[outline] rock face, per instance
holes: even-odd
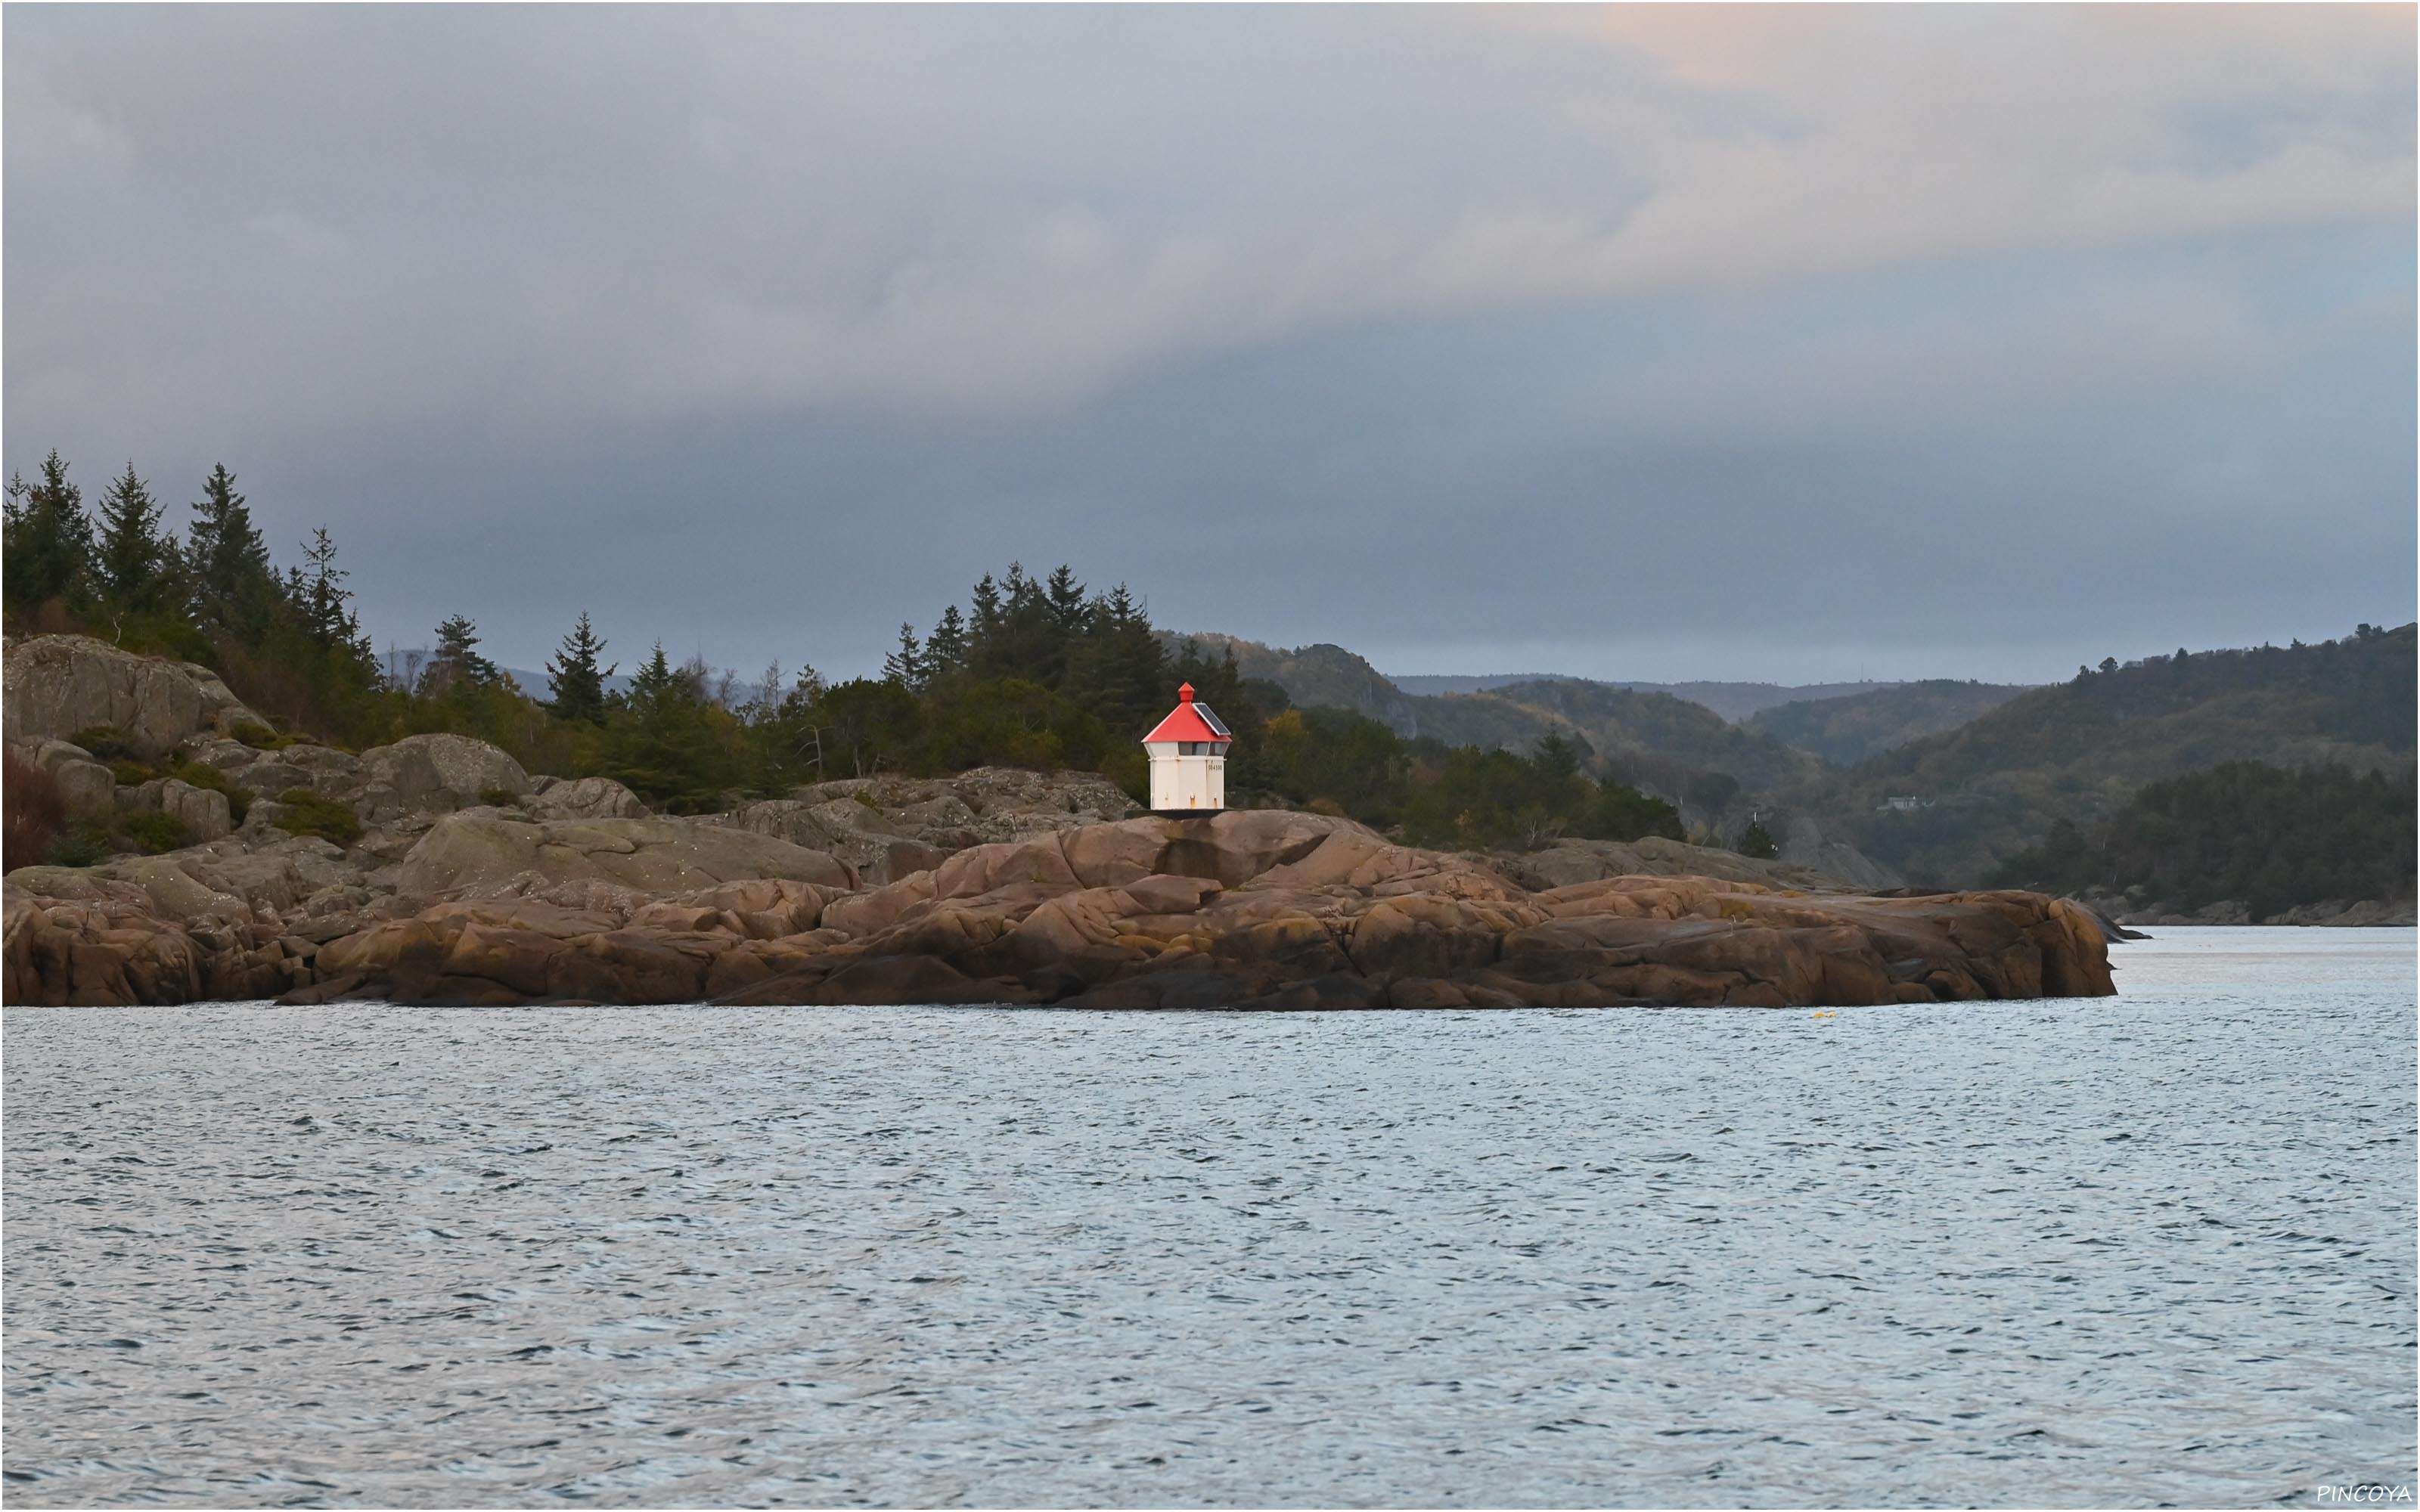
[[[1004,767],[981,767],[946,779],[866,778],[829,781],[794,790],[787,797],[748,804],[714,821],[829,853],[845,862],[862,881],[878,886],[939,865],[952,854],[974,845],[1011,841],[1123,818],[1138,810],[1132,798],[1107,779],[1092,774],[1047,774]]]
[[[1906,887],[1906,879],[1894,870],[1875,860],[1845,842],[1826,838],[1818,820],[1805,814],[1790,815],[1779,846],[1779,861],[1831,878],[1859,890],[1885,890]]]
[[[1885,899],[1806,894],[1708,877],[1622,875],[1531,891],[1474,858],[1409,850],[1342,820],[1273,810],[1091,825],[964,849],[936,868],[855,892],[830,856],[727,827],[682,821],[536,821],[482,809],[439,820],[399,867],[402,896],[365,909],[318,851],[274,856],[257,878],[229,872],[260,856],[116,863],[105,875],[28,869],[8,879],[7,963],[11,1001],[179,1001],[238,982],[275,987],[298,1001],[349,996],[467,1005],[542,1001],[798,1003],[1003,1002],[1131,1009],[1866,1004],[2112,993],[2103,933],[2082,908],[2030,893],[1990,892]]]
[[[51,774],[70,809],[105,808],[115,803],[116,782],[110,767],[93,759],[89,751],[63,740],[43,737],[10,738],[8,748],[21,759]]]
[[[0,720],[8,738],[65,738],[88,728],[106,725],[123,729],[144,745],[164,748],[204,731],[226,732],[266,722],[238,701],[215,674],[197,665],[133,655],[85,636],[48,635],[25,639],[7,647],[0,696]]]
[[[394,880],[399,892],[411,896],[454,899],[496,896],[511,888],[597,882],[648,894],[680,893],[734,880],[774,878],[847,888],[856,881],[833,856],[780,840],[695,821],[668,818],[574,820],[535,820],[499,809],[474,809],[439,819],[403,858]]]
[[[213,841],[228,834],[233,828],[230,807],[225,795],[212,790],[198,788],[176,779],[157,779],[115,791],[115,801],[122,808],[161,811],[181,820],[197,840]]]
[[[650,813],[642,800],[627,786],[611,779],[593,777],[567,780],[550,778],[536,779],[528,810],[534,818],[548,819],[644,818]]]
[[[306,918],[281,917],[280,905],[302,914],[308,897],[325,894],[324,881],[339,874],[336,848],[323,841],[288,839],[278,854],[224,854],[203,846],[167,856],[132,858],[95,869],[24,868],[11,873],[0,897],[0,986],[8,1004],[128,1005],[256,999],[302,989],[316,980],[310,959],[328,932]],[[358,927],[348,914],[343,929]]]
[[[1626,842],[1567,839],[1533,853],[1505,856],[1499,863],[1506,875],[1530,890],[1544,890],[1621,876],[1689,876],[1753,884],[1769,888],[1828,892],[1844,890],[1840,879],[1783,860],[1761,860],[1723,850],[1696,846],[1661,837],[1652,836]]]
[[[354,771],[345,775],[360,784],[352,804],[365,824],[418,812],[449,811],[490,801],[484,795],[500,792],[519,798],[535,786],[519,763],[499,748],[464,735],[434,733],[412,736],[362,752]]]

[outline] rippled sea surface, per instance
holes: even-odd
[[[2120,999],[1855,1010],[1157,1015],[973,1010],[10,1010],[5,1017],[5,1474],[11,1505],[154,1501],[231,1504],[2259,1504],[2414,1476],[2414,942],[2412,931],[2177,930],[2118,951]]]

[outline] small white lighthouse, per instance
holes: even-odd
[[[1209,706],[1195,702],[1195,690],[1190,683],[1181,686],[1179,705],[1141,740],[1149,758],[1151,810],[1162,813],[1209,813],[1223,810],[1225,752],[1234,737]]]

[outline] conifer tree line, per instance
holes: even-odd
[[[1618,839],[1681,831],[1669,806],[1584,772],[1588,752],[1570,740],[1548,740],[1535,754],[1450,749],[1345,711],[1293,708],[1280,687],[1241,678],[1233,656],[1163,635],[1125,583],[1094,593],[1064,563],[1037,579],[1016,562],[975,580],[965,605],[945,605],[924,634],[906,623],[879,677],[829,683],[809,665],[770,665],[752,682],[653,644],[627,678],[585,611],[548,659],[544,690],[525,689],[484,653],[474,619],[458,611],[434,627],[432,650],[379,654],[362,623],[332,535],[316,528],[282,574],[230,471],[214,466],[179,522],[131,463],[90,510],[55,451],[31,481],[12,476],[6,497],[4,606],[10,630],[85,632],[132,652],[170,655],[214,668],[243,701],[280,725],[261,739],[308,738],[356,749],[421,733],[466,733],[503,747],[533,772],[616,778],[659,810],[695,813],[840,777],[946,775],[986,764],[1100,772],[1139,798],[1148,787],[1140,735],[1165,714],[1187,681],[1232,727],[1229,801],[1311,807],[1363,819],[1423,843],[1534,843],[1565,833]]]

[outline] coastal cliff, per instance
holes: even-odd
[[[232,898],[164,900],[137,881],[12,873],[6,894],[6,988],[11,1003],[163,1003],[280,995],[288,1003],[359,998],[426,1004],[1005,1002],[1106,1008],[1435,1008],[1652,1004],[1782,1007],[2108,995],[2113,991],[2101,928],[2076,906],[2027,892],[1981,892],[1882,899],[1810,894],[1702,877],[1619,876],[1532,892],[1476,858],[1403,848],[1347,820],[1274,810],[1084,825],[975,848],[870,890],[801,876],[736,878],[656,896],[599,874],[522,874],[487,895],[391,906],[376,918],[340,915],[289,924],[273,906]],[[628,821],[547,825],[538,846],[575,856],[582,834],[608,856],[630,856]],[[469,831],[543,827],[475,810],[439,822],[413,852],[458,854]]]

